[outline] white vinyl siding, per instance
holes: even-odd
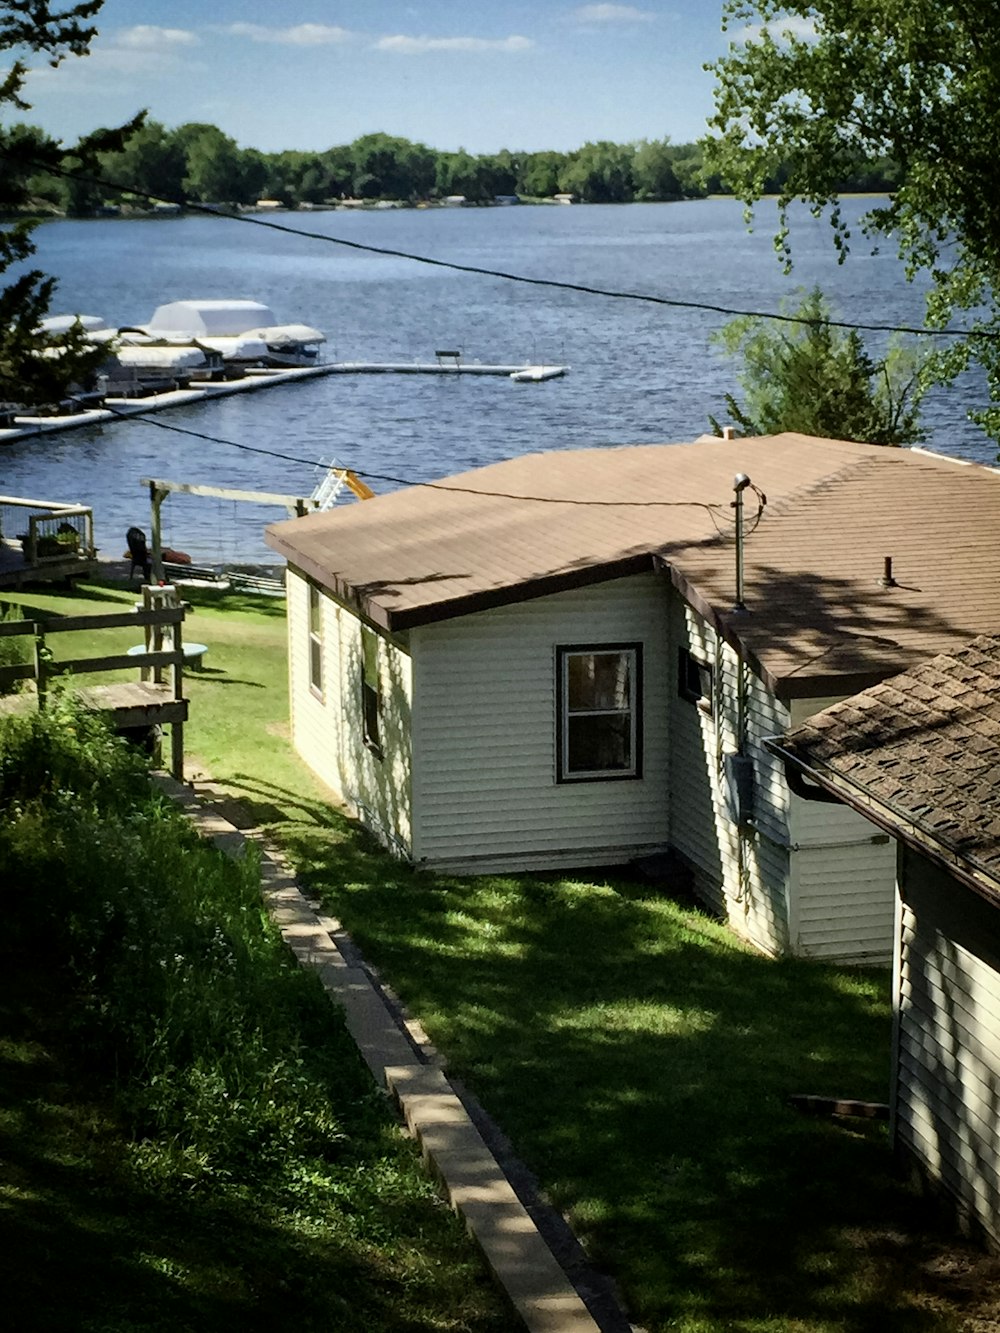
[[[787,730],[789,713],[744,663],[742,669],[745,715],[745,750],[754,764],[754,813],[752,823],[741,830],[731,816],[726,800],[725,755],[738,752],[740,666],[735,653],[676,592],[672,598],[671,627],[671,843],[695,869],[697,892],[715,912],[727,917],[736,930],[768,953],[782,953],[788,948],[788,870],[787,789],[779,762],[762,747],[761,740]],[[713,668],[713,696],[711,712],[680,696],[677,677],[681,648]]]
[[[895,843],[876,826],[848,806],[806,800],[792,795],[788,827],[795,850],[792,855],[792,902],[791,947],[798,955],[843,963],[888,964],[892,959],[896,868]],[[792,707],[792,726],[796,726],[838,700],[832,699],[794,700]]]
[[[313,645],[309,582],[289,568],[286,585],[289,652],[289,685],[291,734],[294,747],[310,767],[337,793],[341,792],[339,758],[340,746],[340,709],[330,701],[339,698],[339,625],[326,598],[320,595],[319,614],[320,668],[326,692],[321,697],[312,686],[314,664],[311,654]]]
[[[412,630],[410,640],[414,677],[414,858],[421,864],[456,870],[522,869],[607,864],[666,847],[668,826],[666,582],[652,573],[549,596]],[[622,645],[641,645],[643,665],[642,736],[643,776],[629,781],[557,781],[557,648],[568,645]]]
[[[896,1142],[913,1156],[927,1174],[957,1199],[960,1210],[1000,1242],[1000,912],[916,852],[900,847],[901,912],[897,986],[897,1061],[893,1102]]]
[[[358,617],[323,592],[321,596],[324,690],[322,700],[310,689],[308,582],[290,568],[287,581],[290,655],[290,682],[293,744],[304,759],[387,845],[408,856],[411,839],[410,727],[411,675],[409,654],[382,634],[374,634],[374,654],[369,649],[369,667],[376,669],[379,688],[379,748],[366,739],[363,685],[363,630],[369,632]]]

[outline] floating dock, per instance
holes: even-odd
[[[67,430],[105,424],[124,418],[147,415],[173,407],[184,406],[303,380],[341,374],[417,374],[445,376],[466,375],[506,378],[514,382],[539,382],[562,377],[569,367],[553,365],[497,365],[461,361],[459,354],[441,352],[435,362],[335,362],[285,369],[252,367],[239,379],[217,382],[193,382],[187,387],[141,397],[106,397],[104,406],[65,415],[16,415],[12,426],[0,429],[0,445]]]

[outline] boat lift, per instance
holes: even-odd
[[[163,503],[172,492],[284,508],[290,518],[330,509],[346,486],[359,500],[374,498],[374,492],[351,470],[334,461],[325,465],[327,470],[309,497],[253,491],[158,479],[143,478],[141,484],[149,488],[151,512],[151,537],[153,576],[158,582],[165,579],[161,513]],[[247,590],[277,592],[276,580],[250,575],[232,578]],[[198,574],[210,574],[215,579],[215,572],[199,570]],[[183,572],[184,566],[176,567],[170,573]]]

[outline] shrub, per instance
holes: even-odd
[[[0,694],[8,693],[17,688],[17,682],[5,686],[3,678],[3,668],[25,665],[31,660],[33,649],[33,642],[30,636],[0,636]],[[17,605],[0,603],[0,624],[23,620],[25,616],[22,608]]]

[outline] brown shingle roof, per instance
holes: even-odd
[[[817,714],[772,747],[818,781],[905,839],[954,859],[985,876],[1000,900],[1000,635],[989,635],[933,659]]]
[[[772,688],[785,697],[852,692],[943,649],[1000,626],[1000,474],[922,453],[786,434],[768,438],[550,452],[530,455],[446,479],[435,488],[419,486],[268,528],[268,543],[311,578],[392,631],[655,567],[665,568],[687,597],[734,643],[738,642]],[[745,471],[769,497],[763,518],[746,542],[746,615],[734,615],[734,545],[732,537],[732,479]],[[882,588],[883,557],[891,555],[898,587]]]

